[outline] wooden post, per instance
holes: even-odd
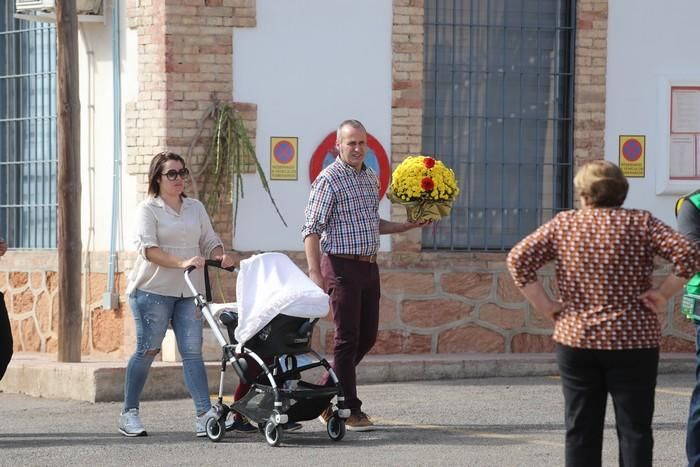
[[[57,244],[58,248],[58,305],[58,362],[80,362],[82,314],[81,299],[81,259],[82,251],[81,228],[80,129],[78,33],[77,22],[76,0],[57,0],[55,5],[57,30],[57,115],[58,137],[58,183],[57,188],[58,216]]]

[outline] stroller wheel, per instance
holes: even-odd
[[[265,432],[264,430],[265,437],[267,442],[270,446],[275,447],[279,445],[281,441],[282,435],[282,430],[280,426],[276,425],[270,421],[268,421],[265,426]]]
[[[345,421],[341,418],[335,413],[327,422],[327,433],[331,440],[335,441],[339,441],[343,439],[346,433]]]
[[[222,440],[225,434],[225,423],[224,419],[219,419],[215,417],[210,417],[206,423],[206,433],[209,439],[214,442],[218,442]]]
[[[259,433],[264,435],[265,433],[265,428],[266,424],[267,423],[261,422],[257,424],[257,426]]]

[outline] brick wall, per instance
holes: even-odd
[[[604,159],[605,95],[607,50],[608,0],[578,0],[577,5],[576,65],[575,88],[574,142],[574,151],[576,167],[589,160]]]
[[[183,155],[195,174],[199,172],[209,134],[198,130],[201,118],[212,105],[212,97],[228,103],[232,98],[232,66],[233,60],[232,27],[254,27],[256,23],[256,0],[130,0],[127,6],[128,27],[137,29],[138,41],[139,92],[137,101],[126,104],[126,128],[127,164],[130,175],[138,175],[141,194],[146,192],[148,165],[153,155],[166,149]],[[232,205],[225,197],[218,209],[211,213],[215,229],[227,246],[232,245]],[[256,105],[239,104],[239,108],[248,128],[254,133],[256,117]],[[194,138],[199,135],[197,142],[191,147]],[[204,127],[211,128],[211,120]]]
[[[395,167],[409,155],[420,153],[422,145],[423,94],[424,0],[393,0],[392,53],[392,109],[391,158],[392,166]],[[392,248],[394,252],[416,253],[421,250],[419,230],[409,232],[392,236]],[[398,221],[406,220],[405,207],[394,205],[392,209],[392,219]]]

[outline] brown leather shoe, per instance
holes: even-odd
[[[357,413],[352,413],[349,418],[345,420],[346,429],[350,431],[362,432],[375,430],[376,428],[374,424],[364,412],[359,412]]]

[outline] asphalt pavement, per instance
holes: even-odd
[[[147,401],[141,403],[141,416],[150,436],[126,439],[117,432],[118,403],[95,403],[35,398],[0,392],[0,466],[109,466],[142,465],[148,466],[199,465],[222,466],[252,465],[307,466],[311,465],[414,466],[563,466],[563,402],[558,377],[535,377],[468,379],[361,385],[358,392],[364,403],[363,408],[378,425],[378,430],[362,433],[348,432],[343,440],[336,442],[329,439],[323,426],[316,421],[305,422],[302,431],[284,434],[280,447],[269,447],[261,434],[228,434],[219,444],[194,436],[194,409],[191,400]],[[659,376],[654,423],[655,437],[654,466],[684,466],[685,419],[693,380],[692,374],[665,374]],[[611,404],[609,400],[603,456],[605,466],[617,466],[617,445]]]

